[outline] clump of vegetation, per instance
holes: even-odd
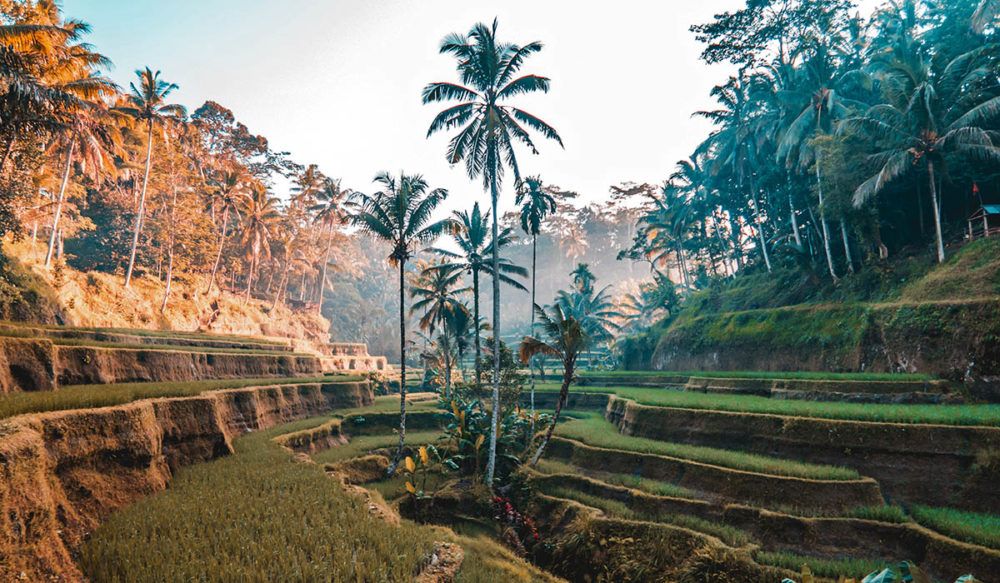
[[[568,474],[573,475],[588,474],[606,483],[635,489],[655,495],[691,499],[697,499],[697,495],[689,489],[667,482],[646,478],[639,475],[596,471],[587,471],[568,463],[557,460],[543,459],[535,466],[539,471],[549,474]]]
[[[864,577],[870,573],[880,571],[890,566],[888,561],[869,559],[848,558],[834,559],[805,556],[783,551],[778,552],[754,551],[753,556],[754,560],[761,564],[779,567],[795,571],[803,570],[822,577],[837,578],[842,576],[860,578]],[[808,569],[803,569],[804,565]]]
[[[560,426],[559,435],[599,447],[674,457],[735,469],[775,475],[828,480],[853,480],[861,477],[854,469],[814,464],[764,456],[731,450],[681,444],[624,435],[618,432],[615,426],[597,414],[585,414]]]
[[[995,549],[1000,549],[1000,516],[959,510],[950,508],[939,508],[920,505],[915,505],[909,510],[915,521],[927,527],[957,539]]]

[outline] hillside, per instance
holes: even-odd
[[[677,313],[640,335],[624,340],[621,346],[629,368],[667,370],[819,370],[929,373],[974,385],[989,384],[1000,374],[1000,358],[994,341],[1000,334],[1000,240],[993,238],[966,245],[939,266],[922,256],[902,257],[885,265],[874,265],[833,285],[809,274],[791,270],[743,275],[692,294]]]
[[[51,270],[44,269],[25,242],[4,245],[9,258],[4,275],[4,286],[0,300],[0,315],[3,319],[44,324],[60,324],[88,327],[210,332],[219,334],[292,339],[295,350],[320,353],[319,346],[329,341],[329,322],[314,311],[295,310],[280,302],[274,306],[269,302],[253,298],[247,302],[241,294],[217,288],[207,294],[207,279],[199,275],[186,275],[173,279],[171,298],[164,311],[160,312],[165,286],[163,281],[150,275],[135,279],[129,289],[124,288],[122,276],[94,271],[83,272],[62,264]]]

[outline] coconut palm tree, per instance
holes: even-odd
[[[181,105],[167,103],[166,99],[178,86],[160,79],[160,71],[155,72],[148,68],[135,71],[140,81],[138,86],[134,83],[130,83],[131,93],[128,98],[131,105],[116,108],[120,111],[146,124],[147,144],[143,182],[133,232],[133,237],[124,286],[129,288],[132,277],[141,227],[145,210],[145,203],[152,161],[154,128],[167,122],[180,120],[187,116],[187,110]]]
[[[214,183],[210,195],[213,201],[213,206],[217,209],[221,209],[221,227],[217,251],[206,294],[210,293],[215,283],[227,236],[231,213],[235,213],[239,221],[239,207],[247,195],[247,175],[235,169],[224,172],[218,182]]]
[[[429,335],[433,336],[436,329],[461,303],[458,297],[470,290],[461,286],[461,271],[436,268],[442,264],[436,264],[424,269],[411,287],[410,292],[411,297],[415,300],[411,306],[411,313],[422,312],[418,325],[423,330],[427,331]]]
[[[466,34],[452,33],[442,40],[439,52],[456,57],[461,83],[435,82],[426,86],[423,92],[423,103],[454,101],[460,102],[443,110],[433,120],[428,130],[428,137],[439,131],[461,128],[448,144],[447,157],[452,165],[464,161],[469,178],[481,177],[485,188],[490,192],[492,211],[492,239],[499,240],[498,213],[497,208],[501,184],[506,167],[512,171],[516,182],[521,180],[515,145],[521,143],[533,153],[538,153],[529,129],[562,145],[562,140],[554,128],[536,116],[507,103],[511,99],[523,94],[548,91],[550,84],[549,78],[534,75],[518,75],[525,60],[542,49],[542,42],[533,42],[523,45],[497,41],[496,34],[498,22],[494,20],[492,24],[478,23]],[[486,483],[491,486],[494,474],[499,407],[500,357],[500,278],[493,278],[494,373],[493,378],[492,421],[486,478]],[[499,246],[494,246],[492,254],[493,272],[500,273]]]
[[[861,116],[846,119],[841,125],[841,130],[847,132],[867,132],[876,138],[883,149],[872,156],[879,168],[878,172],[860,185],[854,193],[854,205],[860,206],[883,190],[894,179],[920,167],[926,168],[935,225],[935,244],[938,262],[945,260],[936,172],[943,168],[946,157],[1000,163],[1000,142],[992,128],[1000,117],[1000,96],[995,95],[995,72],[996,62],[988,53],[989,47],[982,47],[959,56],[939,70],[925,63],[915,66],[900,59],[885,69],[881,78],[890,102],[872,106]],[[992,77],[992,88],[982,89],[981,82]]]
[[[517,193],[515,201],[520,207],[519,213],[521,230],[532,238],[531,299],[531,306],[536,305],[537,238],[541,231],[541,224],[550,213],[555,213],[557,209],[555,197],[544,189],[543,182],[539,176],[532,176],[525,179]],[[529,366],[530,376],[530,410],[532,429],[533,434],[535,415],[535,387],[534,368]],[[532,334],[534,334],[535,312],[532,308],[530,321]]]
[[[381,190],[374,194],[354,193],[351,198],[353,213],[349,220],[363,232],[387,242],[392,247],[387,261],[399,269],[399,287],[400,373],[400,415],[399,444],[388,474],[393,474],[401,458],[405,442],[406,420],[406,350],[405,273],[406,264],[417,252],[419,246],[430,242],[455,228],[451,219],[432,221],[432,212],[447,199],[448,193],[444,188],[431,189],[422,176],[402,173],[397,177],[384,172],[376,176],[375,182]]]
[[[314,222],[321,225],[326,234],[326,244],[324,257],[320,270],[320,280],[318,288],[317,309],[318,315],[322,315],[323,294],[325,289],[327,278],[327,271],[330,260],[330,255],[337,226],[346,223],[347,216],[343,206],[345,200],[350,194],[350,189],[342,189],[340,180],[326,178],[318,189],[311,193],[316,201],[309,210],[314,213]]]
[[[584,325],[576,318],[566,314],[558,303],[545,310],[538,306],[534,306],[539,326],[543,339],[533,336],[526,337],[522,340],[519,351],[520,360],[526,364],[534,357],[543,355],[561,359],[563,366],[563,376],[555,411],[544,436],[529,464],[534,466],[541,457],[552,435],[568,397],[569,388],[574,378],[578,357],[591,345],[591,340]]]
[[[250,298],[253,282],[262,257],[266,260],[270,258],[271,252],[270,242],[280,224],[281,214],[278,208],[278,200],[270,196],[266,187],[258,181],[250,185],[250,194],[243,199],[243,228],[241,236],[241,243],[248,249],[250,256],[250,263],[247,275],[247,286],[244,302],[248,302]]]
[[[480,273],[493,277],[493,264],[485,259],[492,254],[493,244],[489,234],[490,212],[482,213],[477,201],[471,211],[453,211],[453,217],[457,227],[451,234],[452,241],[459,249],[458,253],[440,247],[430,250],[449,261],[431,266],[430,269],[464,272],[472,275],[473,315],[477,328],[481,325],[480,308]],[[526,289],[512,276],[525,276],[528,272],[502,256],[499,260],[500,281],[516,289]],[[480,334],[475,335],[475,379],[478,387],[481,377],[481,351]],[[512,231],[505,227],[499,234],[499,248],[503,249],[513,242]]]
[[[74,159],[78,157],[82,164],[94,174],[103,168],[106,157],[120,145],[119,136],[107,110],[102,104],[81,101],[78,106],[63,122],[58,125],[59,129],[49,147],[50,152],[65,151],[65,161],[59,190],[55,201],[50,238],[44,265],[49,266],[55,249],[62,209]],[[106,87],[108,91],[113,90],[113,85],[107,82]]]

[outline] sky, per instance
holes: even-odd
[[[469,207],[474,200],[488,203],[480,182],[469,180],[462,165],[451,167],[445,159],[446,135],[425,138],[428,125],[440,106],[421,104],[421,89],[430,81],[456,81],[453,57],[437,53],[439,42],[448,32],[465,32],[476,22],[499,17],[499,37],[520,44],[540,39],[546,48],[528,60],[523,71],[552,78],[551,92],[521,98],[518,105],[558,128],[566,149],[553,142],[542,143],[538,157],[522,151],[520,161],[523,175],[540,174],[545,182],[579,192],[588,202],[606,197],[609,186],[624,181],[659,183],[705,137],[711,126],[690,113],[714,106],[708,90],[730,74],[728,65],[707,66],[698,59],[701,48],[687,28],[710,19],[716,13],[740,7],[742,0],[580,2],[565,0],[509,0],[503,3],[445,0],[63,0],[65,14],[91,24],[90,42],[116,64],[110,76],[126,88],[137,68],[149,66],[180,87],[173,98],[193,110],[210,98],[229,108],[252,132],[266,136],[274,149],[288,151],[300,164],[316,163],[328,175],[342,178],[345,186],[364,191],[372,189],[372,177],[381,170],[421,173],[432,186],[450,190],[449,207]]]

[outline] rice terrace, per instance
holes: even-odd
[[[708,0],[704,2],[535,2],[174,0],[0,0],[0,583],[538,582],[637,583],[1000,583],[1000,0]]]

